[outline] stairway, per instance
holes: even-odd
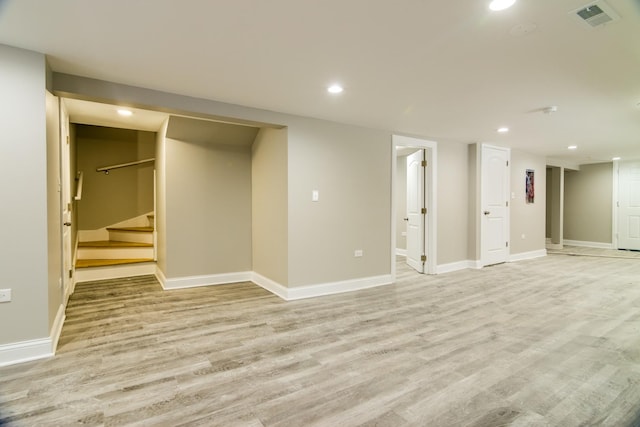
[[[154,262],[154,215],[147,215],[149,226],[113,227],[107,227],[109,239],[97,241],[83,241],[78,243],[75,265],[77,276],[86,276],[83,270],[111,267]]]

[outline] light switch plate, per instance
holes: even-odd
[[[10,302],[11,300],[11,289],[0,289],[0,302]]]

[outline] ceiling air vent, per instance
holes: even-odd
[[[621,19],[603,0],[599,0],[591,3],[576,10],[571,12],[570,13],[580,21],[590,28],[593,28]]]

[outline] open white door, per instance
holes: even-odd
[[[623,162],[619,164],[618,175],[618,249],[640,250],[640,161],[634,162]]]
[[[508,204],[510,187],[509,186],[509,163],[510,151],[505,148],[482,145],[481,198],[481,261],[483,266],[507,262],[509,254],[509,209]]]
[[[60,158],[61,190],[62,226],[63,288],[63,300],[65,304],[72,290],[72,273],[73,269],[72,262],[73,253],[72,248],[71,226],[72,214],[70,155],[69,126],[69,117],[63,101],[59,98],[60,106]]]
[[[406,230],[407,253],[406,258],[407,264],[420,273],[425,273],[425,196],[425,169],[424,165],[425,157],[425,150],[421,149],[407,157],[407,205]]]

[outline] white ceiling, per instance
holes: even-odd
[[[568,13],[590,2],[586,0],[519,0],[513,8],[495,13],[488,9],[489,0],[322,0],[121,0],[99,1],[73,0],[6,0],[0,4],[0,43],[47,53],[52,70],[192,96],[378,128],[443,141],[496,143],[578,163],[610,160],[612,156],[640,158],[640,0],[606,0],[622,20],[591,30]],[[345,91],[340,97],[327,94],[325,88],[332,82],[344,83]],[[545,115],[541,109],[557,104],[558,112]],[[505,125],[512,130],[503,136],[494,130]],[[534,31],[518,35],[518,29],[535,27]],[[572,144],[579,145],[574,153],[566,149]]]

